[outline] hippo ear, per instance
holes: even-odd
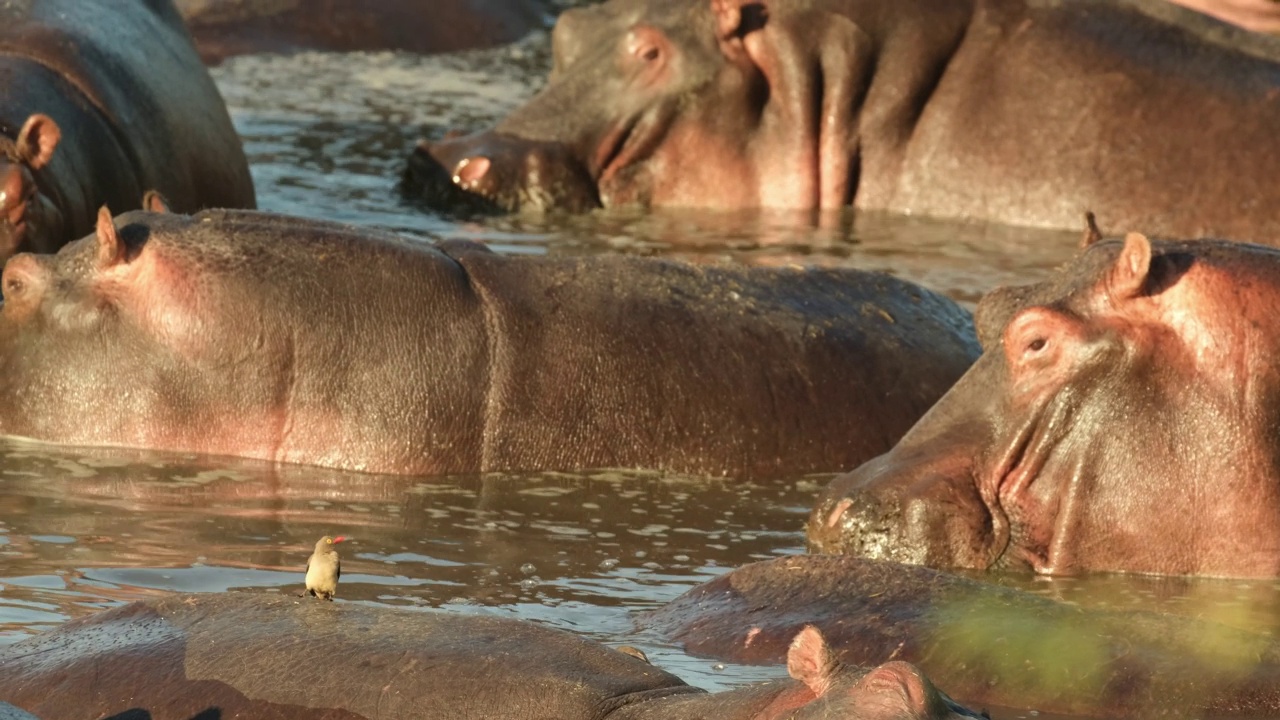
[[[1102,239],[1103,235],[1097,224],[1095,214],[1091,211],[1086,210],[1084,214],[1085,228],[1079,246],[1082,249],[1087,248]]]
[[[1142,294],[1149,272],[1152,253],[1150,242],[1145,236],[1139,233],[1129,233],[1125,239],[1123,248],[1109,274],[1107,281],[1109,295],[1115,300],[1131,299]]]
[[[39,169],[49,162],[60,139],[61,133],[59,126],[52,118],[43,114],[34,114],[26,120],[15,142],[20,160],[33,169]]]
[[[158,191],[153,189],[145,192],[143,196],[141,206],[143,210],[156,213],[172,213],[167,199]]]
[[[764,0],[710,0],[711,11],[716,23],[717,38],[722,42],[739,39],[751,32],[763,27],[768,16],[767,8]]]
[[[788,650],[787,663],[788,673],[793,679],[803,682],[817,696],[823,696],[830,687],[838,665],[825,639],[819,630],[811,625],[806,625],[794,638]]]
[[[110,212],[105,204],[99,210],[96,227],[96,257],[98,268],[103,269],[113,266],[123,260],[125,248],[119,238]]]

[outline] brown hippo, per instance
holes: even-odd
[[[0,263],[21,249],[48,252],[92,230],[97,209],[105,202],[118,209],[136,208],[146,189],[160,190],[178,211],[189,212],[205,207],[253,207],[254,191],[243,149],[216,88],[196,53],[171,0],[19,0],[0,3],[0,184]]]
[[[841,206],[1033,226],[1071,227],[1086,207],[1121,225],[1182,237],[1209,235],[1243,240],[1280,239],[1280,192],[1274,161],[1280,151],[1280,39],[1248,33],[1162,0],[611,0],[562,14],[553,34],[554,66],[545,89],[486,133],[421,144],[410,160],[408,179],[444,205],[468,195],[504,208],[584,208],[621,205],[829,209]]]
[[[955,705],[911,665],[893,661],[869,671],[847,668],[833,658],[821,634],[810,627],[797,632],[785,657],[792,680],[774,681],[712,695],[635,657],[559,630],[511,619],[302,601],[291,597],[231,593],[179,596],[121,607],[67,623],[52,631],[0,649],[0,698],[47,720],[113,716],[127,712],[154,720],[247,717],[371,720],[688,720],[713,717],[724,720],[771,720],[838,717],[871,720],[935,720],[982,717]]]
[[[518,39],[535,28],[545,27],[543,18],[551,11],[547,2],[520,0],[304,0],[175,0],[190,30],[202,59],[215,64],[230,56],[249,53],[280,52],[310,49],[336,51],[377,50],[402,50],[420,53],[446,52],[496,45]]]
[[[1048,575],[1094,570],[1252,577],[1280,576],[1280,549],[1272,539],[1280,524],[1280,254],[1264,247],[1215,241],[1155,242],[1133,233],[1122,242],[1095,242],[1044,284],[996,290],[979,303],[977,325],[986,352],[962,380],[888,453],[833,481],[820,498],[807,528],[812,549],[937,566],[1028,568]]]
[[[851,557],[811,555],[770,560],[741,567],[699,586],[662,608],[639,618],[643,626],[697,654],[748,663],[776,663],[786,658],[787,645],[798,630],[811,625],[821,630],[837,656],[847,663],[882,662],[889,657],[914,663],[951,695],[970,706],[1024,708],[997,717],[1027,717],[1026,709],[1077,716],[1113,718],[1172,717],[1276,717],[1280,712],[1280,645],[1274,638],[1214,623],[1149,612],[1086,610],[1074,605],[929,569]]]
[[[941,296],[892,277],[853,270],[713,267],[638,257],[504,257],[471,242],[432,246],[350,226],[247,211],[206,212],[195,216],[133,212],[114,221],[103,209],[95,233],[50,256],[18,255],[4,268],[0,339],[0,433],[75,445],[110,445],[214,453],[389,473],[448,473],[511,470],[641,467],[685,473],[766,476],[846,469],[888,449],[967,368],[979,352],[968,313]]]

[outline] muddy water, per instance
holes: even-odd
[[[802,524],[823,476],[758,485],[626,471],[447,478],[377,477],[225,459],[63,449],[0,441],[0,643],[12,642],[77,616],[130,600],[177,591],[297,592],[309,547],[323,534],[346,535],[341,601],[503,614],[545,622],[610,642],[638,644],[656,661],[697,684],[714,689],[781,674],[781,669],[736,667],[690,657],[631,630],[630,612],[656,606],[718,573],[753,560],[802,551]],[[547,66],[546,37],[491,52],[431,58],[378,54],[240,58],[214,70],[248,148],[262,208],[391,229],[428,240],[466,236],[514,253],[637,253],[725,263],[843,265],[882,270],[923,283],[968,304],[997,284],[1035,281],[1071,254],[1077,234],[931,222],[924,219],[842,214],[814,218],[772,213],[598,213],[582,217],[449,218],[428,211],[396,190],[404,159],[418,137],[485,126],[532,92]],[[1011,577],[1008,582],[1084,604],[1167,607],[1255,628],[1275,625],[1277,591],[1274,583],[1163,582],[1126,578],[1045,582]]]

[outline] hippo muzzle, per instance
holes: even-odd
[[[901,457],[908,453],[895,451],[871,460],[852,473],[836,478],[820,497],[811,516],[808,531],[809,545],[812,552],[849,554],[867,558],[938,567],[988,568],[995,564],[1008,544],[1007,521],[984,502],[974,482],[956,482],[969,474],[955,465],[965,462],[962,457],[921,459]]]
[[[532,141],[491,131],[460,137],[453,137],[434,142],[422,141],[411,155],[405,177],[407,189],[423,198],[430,207],[447,211],[563,211],[584,212],[601,206],[595,184],[584,166],[573,157],[568,147],[558,143]]]

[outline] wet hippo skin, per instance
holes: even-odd
[[[1083,717],[1118,718],[1273,717],[1280,712],[1280,648],[1273,638],[1209,622],[1149,612],[1093,610],[925,568],[845,556],[810,555],[756,562],[715,578],[640,619],[641,625],[691,652],[733,662],[774,663],[782,661],[792,635],[807,624],[819,628],[840,658],[854,664],[891,657],[918,664],[941,688],[972,707],[1024,708],[995,717],[1026,717],[1026,709]]]
[[[707,693],[633,656],[562,631],[512,619],[390,609],[279,596],[231,593],[177,596],[102,612],[0,650],[0,698],[48,720],[112,716],[172,720],[242,717],[408,720],[599,720],[723,718],[727,720],[852,717],[870,720],[937,720],[980,717],[952,703],[912,666],[894,661],[866,672],[835,661],[821,635],[811,628],[798,631],[785,655],[792,678],[716,694]]]
[[[233,55],[314,49],[331,51],[398,50],[421,53],[451,52],[514,41],[534,29],[543,27],[543,19],[550,11],[549,2],[529,0],[176,0],[202,58],[213,64]]]
[[[545,89],[486,132],[421,144],[411,157],[406,175],[413,190],[446,209],[469,197],[500,208],[581,210],[602,206],[855,208],[1043,227],[1074,227],[1082,210],[1093,209],[1111,226],[1179,237],[1211,236],[1261,242],[1280,237],[1280,184],[1273,181],[1280,148],[1280,40],[1235,28],[1163,0],[809,0],[612,0],[562,13],[554,31],[554,67]]]
[[[849,468],[885,450],[967,369],[978,350],[968,313],[941,296],[888,276],[851,270],[718,268],[636,257],[509,257],[468,242],[433,246],[346,225],[244,211],[209,211],[193,217],[135,211],[113,220],[103,211],[96,232],[52,256],[18,255],[4,268],[0,342],[0,433],[59,443],[181,450],[392,473],[430,473],[623,467],[755,477]]]
[[[220,95],[198,57],[171,0],[12,0],[0,6],[0,263],[19,250],[50,251],[92,230],[97,209],[105,202],[116,212],[137,208],[145,190],[158,190],[177,211],[191,212],[208,207],[254,207],[254,192],[245,156]]]
[[[1135,232],[1122,241],[1095,241],[1045,283],[995,290],[980,302],[976,320],[985,355],[890,452],[834,480],[820,496],[807,528],[811,549],[946,567],[1030,569],[1047,575],[1099,570],[1243,577],[1280,576],[1280,551],[1272,539],[1280,522],[1280,368],[1280,251],[1260,246],[1212,241],[1154,242]]]

